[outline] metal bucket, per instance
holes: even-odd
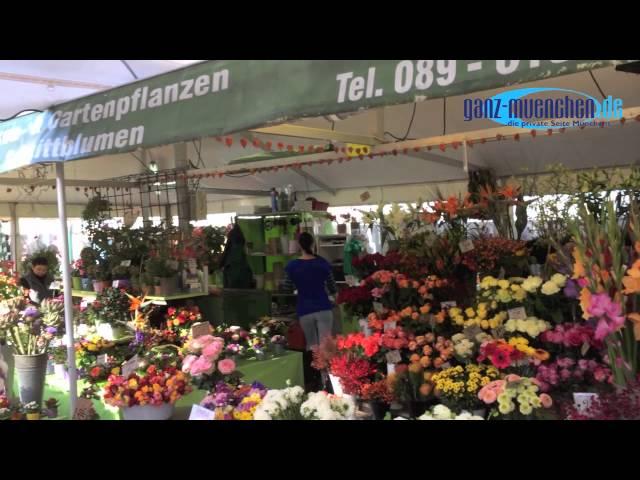
[[[20,401],[24,404],[32,402],[42,405],[45,380],[47,369],[48,355],[44,353],[36,355],[14,355],[15,363],[15,369],[18,380],[19,394]]]

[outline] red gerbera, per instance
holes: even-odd
[[[506,351],[501,349],[497,349],[493,354],[489,356],[490,360],[495,367],[499,369],[504,369],[510,367],[510,354]]]

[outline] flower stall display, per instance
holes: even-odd
[[[500,380],[493,381],[484,386],[478,393],[478,398],[493,410],[490,415],[504,419],[508,418],[521,419],[537,414],[539,409],[546,409],[551,407],[553,403],[552,399],[548,394],[544,393],[538,394],[539,388],[534,379],[523,377],[513,374],[511,374]]]
[[[221,381],[219,381],[214,386],[207,396],[200,403],[200,405],[215,412],[215,420],[252,420],[256,410],[267,392],[266,387],[257,381],[249,385],[245,384],[236,385]]]
[[[483,403],[478,398],[478,394],[479,390],[493,381],[499,379],[501,373],[495,367],[475,364],[468,364],[464,366],[460,365],[446,369],[432,374],[430,380],[434,386],[436,396],[445,406],[457,411],[464,410],[475,411],[483,409]]]
[[[225,352],[224,340],[220,337],[215,337],[211,335],[205,335],[203,336],[189,340],[183,347],[184,358],[182,362],[182,371],[188,374],[192,377],[194,384],[200,389],[209,390],[220,381],[237,384],[241,374],[236,371],[236,364],[233,359],[224,357]]]
[[[150,365],[141,373],[135,372],[125,377],[118,375],[110,375],[104,390],[103,397],[106,404],[122,408],[124,420],[165,420],[171,417],[175,402],[183,396],[191,391],[189,376],[174,367],[169,367],[165,369],[157,369],[154,365]]]
[[[95,314],[96,322],[96,327],[99,334],[110,340],[116,340],[123,337],[128,334],[127,323],[130,319],[130,301],[128,295],[124,289],[108,287],[98,294],[95,301],[90,304],[89,308]]]
[[[433,407],[418,418],[418,420],[485,420],[482,416],[475,415],[463,409],[458,415],[444,405],[440,404]]]
[[[296,386],[280,390],[269,390],[255,410],[254,415],[254,420],[350,420],[354,419],[356,407],[353,397],[334,395],[323,391],[306,394],[301,387]]]

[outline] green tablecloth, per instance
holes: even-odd
[[[302,352],[288,351],[279,357],[268,358],[261,361],[249,359],[242,359],[238,365],[238,370],[244,374],[243,380],[248,383],[255,381],[259,381],[269,388],[274,389],[285,388],[288,379],[292,385],[304,386],[304,381],[302,357]],[[53,397],[59,400],[60,419],[69,419],[69,407],[68,384],[54,375],[49,375],[46,380],[44,400]],[[179,400],[176,404],[175,419],[187,419],[193,404],[198,403],[203,399],[207,392],[202,390],[197,390]],[[120,420],[120,412],[118,408],[110,406],[101,401],[94,401],[94,406],[101,420]],[[78,391],[80,392],[87,385],[82,381],[78,381]],[[15,392],[19,391],[15,385]]]

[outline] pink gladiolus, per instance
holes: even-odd
[[[621,307],[619,303],[615,302],[605,293],[600,293],[591,295],[591,303],[587,310],[590,315],[598,319],[595,335],[596,340],[602,340],[612,333],[623,327],[625,320],[621,313]]]

